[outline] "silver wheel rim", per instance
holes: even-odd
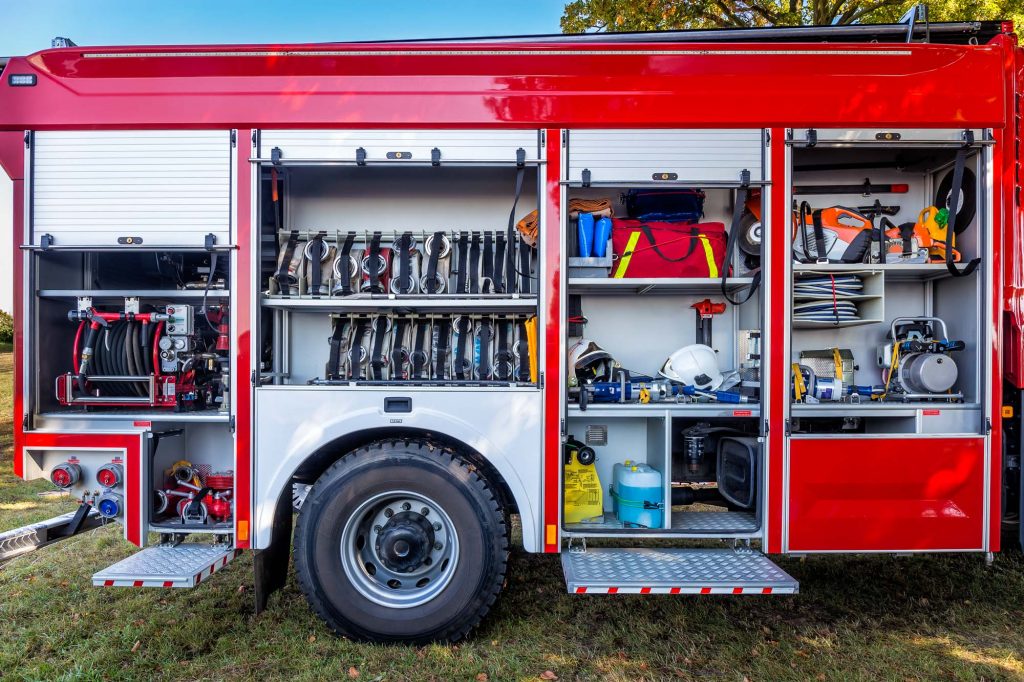
[[[377,604],[392,608],[411,608],[427,603],[443,591],[452,580],[459,557],[458,535],[450,518],[442,506],[424,495],[407,491],[389,491],[375,496],[363,502],[347,520],[342,531],[340,549],[343,569],[351,583],[362,596]]]

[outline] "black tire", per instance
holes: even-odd
[[[362,641],[419,643],[460,640],[486,616],[503,586],[508,558],[508,521],[496,492],[477,470],[452,451],[420,441],[379,441],[347,454],[319,477],[301,506],[294,542],[295,567],[301,587],[314,611],[339,635]],[[454,528],[456,554],[443,589],[424,603],[401,607],[379,603],[367,596],[366,581],[373,581],[378,573],[343,560],[343,541],[374,500],[391,494],[400,497],[407,492],[440,503],[441,512]],[[353,546],[363,548],[369,544],[362,539]],[[379,525],[365,535],[382,532]],[[361,575],[350,576],[348,571],[362,571]]]
[[[954,233],[958,235],[964,231],[974,219],[976,212],[977,204],[976,177],[972,170],[964,167],[961,190],[962,202],[958,208],[957,219],[954,228]],[[936,192],[935,206],[948,209],[953,179],[953,172],[951,169],[942,179]]]

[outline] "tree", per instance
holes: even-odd
[[[754,27],[778,25],[816,25],[894,22],[916,3],[903,0],[764,0],[759,2],[715,0],[572,0],[565,7],[560,26],[565,33],[662,30],[671,29]],[[1024,27],[1024,0],[943,0],[929,3],[929,21],[955,21],[1009,19]]]
[[[13,340],[14,325],[12,316],[4,311],[0,310],[0,343],[11,343]]]

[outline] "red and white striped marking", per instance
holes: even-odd
[[[94,580],[94,586],[109,587],[148,587],[171,588],[190,588],[196,586],[227,565],[231,560],[240,555],[242,550],[237,549],[220,558],[193,575],[189,576],[176,576],[172,579],[134,579],[126,578],[120,579]]]
[[[770,587],[716,586],[712,587],[692,586],[671,587],[667,586],[646,586],[634,585],[632,586],[576,586],[571,592],[575,594],[685,594],[708,595],[754,595],[795,594],[798,590],[794,587]]]

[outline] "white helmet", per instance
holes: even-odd
[[[574,384],[573,380],[579,383],[588,383],[594,381],[612,381],[613,371],[617,365],[611,355],[591,340],[585,338],[581,338],[569,348],[568,354],[570,377],[570,384]]]
[[[659,375],[671,381],[685,384],[701,390],[717,390],[723,384],[723,376],[718,367],[716,354],[714,350],[708,346],[700,344],[694,344],[678,349],[668,358],[659,372]]]

